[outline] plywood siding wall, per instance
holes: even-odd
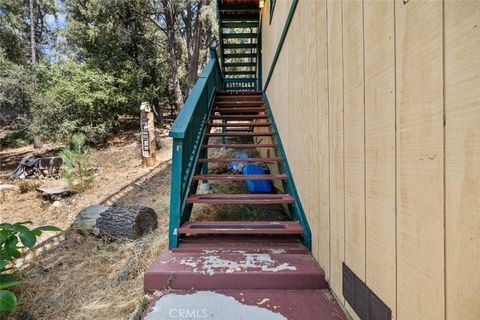
[[[301,200],[309,221],[313,237],[313,253],[326,272],[328,281],[337,299],[356,318],[342,294],[342,262],[346,263],[391,309],[394,320],[422,319],[475,320],[480,319],[480,195],[480,1],[416,0],[351,1],[343,0],[299,0],[279,58],[266,91]],[[274,16],[269,25],[269,0],[263,14],[262,36],[263,77],[266,81],[292,1],[277,0]]]

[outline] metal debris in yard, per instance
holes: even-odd
[[[31,154],[24,157],[20,162],[16,168],[11,175],[11,179],[40,179],[48,177],[58,178],[63,161],[60,157],[42,157],[38,155]]]

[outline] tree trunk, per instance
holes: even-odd
[[[170,59],[170,63],[172,74],[172,80],[174,92],[175,102],[178,111],[182,108],[184,101],[183,95],[181,89],[178,76],[178,68],[177,55],[178,45],[175,36],[176,10],[172,1],[172,0],[161,0],[165,16],[165,21],[167,37],[168,48]]]
[[[198,4],[195,22],[194,26],[195,34],[193,38],[193,44],[190,44],[191,52],[188,67],[188,92],[190,93],[196,82],[197,78],[198,69],[199,63],[199,53],[202,27],[201,22],[201,16],[200,12],[202,8],[203,1],[199,1]]]
[[[35,25],[34,4],[34,0],[29,0],[29,5],[30,25],[30,35],[31,55],[31,61],[32,65],[36,65],[36,51],[35,30]]]

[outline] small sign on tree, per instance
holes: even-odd
[[[141,147],[143,163],[144,166],[151,166],[155,164],[156,160],[156,145],[155,138],[154,119],[154,115],[150,106],[148,102],[142,102],[140,107],[141,113],[140,125],[141,127]]]

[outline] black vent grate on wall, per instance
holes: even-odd
[[[392,320],[391,310],[371,289],[367,287],[365,283],[353,273],[351,269],[344,263],[342,264],[343,276],[343,287],[342,289],[344,297],[361,320]]]

